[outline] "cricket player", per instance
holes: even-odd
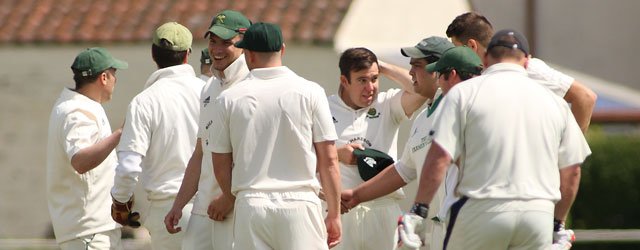
[[[210,42],[207,51],[211,52],[213,60],[210,64],[214,76],[206,84],[201,92],[200,119],[196,147],[188,164],[183,181],[172,208],[165,218],[165,225],[170,233],[180,232],[181,228],[175,228],[182,215],[182,209],[195,195],[195,199],[192,212],[183,243],[182,250],[199,249],[231,249],[233,241],[233,212],[219,218],[209,217],[208,208],[217,204],[213,200],[222,194],[213,174],[213,168],[209,151],[203,152],[209,142],[208,136],[211,125],[215,98],[224,90],[245,79],[250,74],[241,49],[233,45],[241,40],[244,32],[250,27],[251,23],[244,15],[239,12],[231,10],[224,10],[214,16],[211,25],[205,35]]]
[[[597,97],[594,92],[573,78],[548,66],[545,62],[537,58],[531,58],[528,62],[526,69],[529,77],[535,80],[550,90],[555,94],[566,100],[570,105],[572,112],[582,131],[586,132],[588,128]],[[457,47],[464,45],[474,50],[480,58],[484,58],[489,41],[492,36],[494,31],[492,26],[486,17],[474,12],[467,12],[455,18],[445,31],[447,35]]]
[[[215,112],[208,147],[211,151],[215,176],[223,192],[223,197],[215,202],[227,202],[227,207],[218,206],[213,209],[214,217],[225,216],[235,204],[234,249],[327,249],[340,243],[341,233],[339,194],[340,188],[337,155],[334,142],[337,138],[324,91],[320,86],[297,75],[281,63],[285,47],[279,25],[267,23],[255,23],[247,30],[242,40],[234,45],[244,49],[244,55],[250,71],[248,78],[223,92],[215,101]],[[322,218],[323,212],[318,193],[321,186],[328,204],[328,214],[323,223]],[[315,177],[319,173],[320,181]]]
[[[386,153],[395,159],[397,158],[397,134],[401,122],[408,120],[423,104],[428,99],[414,92],[411,83],[400,82],[404,89],[390,89],[380,93],[378,80],[380,72],[385,73],[385,69],[380,67],[376,55],[366,48],[351,48],[343,52],[340,58],[339,67],[341,71],[339,93],[328,97],[334,124],[339,138],[337,143],[340,166],[342,186],[347,189],[353,188],[363,182],[356,165],[353,150],[357,148],[372,148]],[[398,217],[401,213],[398,201],[404,198],[404,192],[400,189],[390,195],[360,204],[351,209],[350,213],[342,214],[342,223],[345,231],[343,242],[337,249],[392,249],[395,245],[393,239]]]
[[[580,165],[591,152],[582,133],[566,102],[527,76],[525,68],[529,60],[528,43],[523,35],[513,30],[501,30],[491,38],[483,62],[488,68],[479,76],[459,84],[448,93],[442,101],[443,109],[437,113],[431,134],[433,141],[425,161],[415,202],[410,213],[402,217],[412,228],[420,227],[424,221],[432,200],[451,162],[460,160],[460,175],[456,191],[461,197],[451,208],[444,244],[444,249],[547,249],[552,241],[553,218],[564,220],[575,197],[580,180]],[[436,63],[433,70],[440,72],[445,70]]]
[[[120,140],[122,128],[112,132],[109,121],[101,104],[110,101],[116,82],[116,69],[127,69],[128,63],[114,58],[105,48],[89,48],[78,54],[71,66],[75,83],[75,89],[64,88],[53,107],[49,120],[47,151],[47,201],[57,243],[61,249],[122,249],[120,226],[111,219],[109,209],[111,203],[109,193],[115,173],[114,169],[117,163],[116,155],[113,150]]]
[[[204,82],[197,77],[193,68],[187,63],[192,43],[192,34],[187,28],[175,22],[168,22],[157,28],[153,34],[152,56],[158,68],[148,79],[142,92],[135,96],[129,105],[121,140],[117,148],[118,162],[114,186],[111,191],[115,212],[131,213],[130,209],[134,200],[133,192],[139,178],[149,201],[149,207],[143,211],[144,225],[151,235],[151,245],[153,249],[180,249],[184,233],[169,234],[165,228],[164,218],[171,208],[183,178],[187,163],[195,147],[199,116],[199,101]],[[185,227],[193,205],[189,204],[182,210],[183,220],[180,226]],[[131,221],[121,220],[127,216],[113,216],[121,224],[131,224]]]
[[[454,47],[451,43],[442,54],[436,54],[436,60],[430,63],[442,60],[441,65],[446,65],[447,73],[439,74],[427,70],[424,65],[420,63],[421,68],[411,69],[417,71],[422,70],[421,74],[429,77],[438,79],[438,85],[442,87],[441,92],[437,93],[435,100],[428,108],[423,110],[415,119],[402,156],[392,167],[386,169],[377,176],[351,190],[345,190],[342,194],[343,202],[347,203],[348,207],[386,195],[414,180],[420,175],[426,154],[430,146],[429,134],[431,130],[435,112],[441,109],[441,101],[451,88],[461,81],[469,79],[480,74],[482,67],[482,62],[472,50],[466,47]],[[434,209],[429,209],[428,219],[418,234],[422,240],[411,242],[400,234],[401,246],[405,249],[414,249],[424,244],[426,249],[442,249],[442,243],[445,233],[444,217],[438,215],[440,206],[445,196],[445,191],[450,191],[454,183],[446,183],[449,188],[445,189],[445,184],[441,184],[432,203]],[[419,80],[414,86],[417,92],[423,95],[434,97],[437,88],[436,84],[430,85]],[[447,175],[457,176],[457,166],[453,164],[449,167]],[[412,62],[417,61],[412,58]]]

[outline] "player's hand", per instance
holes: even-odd
[[[174,234],[179,232],[181,231],[181,227],[176,227],[178,224],[182,216],[182,209],[177,208],[173,207],[168,213],[165,217],[164,221],[166,229],[170,234]]]
[[[353,153],[354,149],[359,149],[364,150],[364,148],[361,144],[355,143],[351,143],[338,148],[337,153],[338,151],[338,157],[339,161],[345,164],[351,165],[355,165],[356,163],[357,158],[355,157]]]
[[[556,250],[567,250],[571,248],[572,244],[575,240],[575,234],[572,230],[568,230],[564,228],[564,223],[556,219],[554,222],[553,243],[551,249]]]
[[[208,208],[208,214],[210,219],[217,221],[223,221],[230,212],[233,211],[235,201],[235,197],[228,197],[223,194],[221,194],[213,200],[210,204]]]
[[[124,203],[120,202],[112,198],[111,215],[114,221],[124,226],[129,226],[133,228],[137,228],[141,225],[139,221],[140,217],[139,212],[132,212],[132,208],[134,204],[134,197],[132,196],[128,202]]]
[[[325,223],[327,230],[328,237],[327,239],[327,243],[329,248],[332,248],[339,244],[341,240],[342,227],[341,224],[340,216],[336,216],[335,218],[329,217],[325,218]]]
[[[424,241],[423,237],[426,225],[426,219],[419,216],[415,214],[409,213],[400,216],[398,220],[397,232],[399,237],[397,245],[397,249],[418,249],[424,245]]]
[[[354,195],[354,191],[351,189],[346,189],[348,190],[343,190],[341,193],[341,213],[343,214],[349,212],[349,210],[355,207],[360,204],[360,202],[356,195]]]

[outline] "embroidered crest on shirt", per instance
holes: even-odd
[[[338,120],[334,117],[332,117],[334,125],[336,123],[338,123]]]
[[[380,115],[380,113],[374,108],[370,108],[367,113],[367,116],[366,117],[370,119],[378,118]]]
[[[203,102],[203,106],[206,107],[210,102],[210,96],[208,96]]]

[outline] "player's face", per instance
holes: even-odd
[[[410,61],[411,68],[409,72],[412,78],[414,91],[422,96],[429,98],[433,98],[433,94],[434,95],[437,88],[435,74],[427,72],[424,68],[427,64],[427,61],[424,59],[419,59],[411,58]]]
[[[460,79],[456,71],[451,71],[443,73],[439,73],[437,74],[438,80],[438,85],[442,88],[442,92],[445,94],[449,92],[456,84],[460,82]],[[447,75],[447,77],[444,76]]]
[[[240,56],[242,55],[242,49],[238,48],[234,46],[235,43],[241,40],[241,36],[238,35],[231,39],[225,40],[219,37],[212,33],[209,38],[209,43],[208,48],[210,56],[212,60],[212,68],[219,71],[223,71]]]
[[[341,83],[343,87],[343,94],[341,95],[346,104],[355,109],[363,108],[371,105],[377,96],[379,83],[378,84],[379,71],[378,64],[374,63],[370,68],[357,71],[351,71],[349,79],[344,76],[341,76]]]
[[[116,69],[109,69],[105,71],[106,77],[107,82],[105,86],[105,92],[103,96],[103,102],[106,102],[112,99],[112,96],[115,86],[117,80],[116,75]]]

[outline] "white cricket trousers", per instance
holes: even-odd
[[[111,230],[102,232],[85,236],[83,236],[66,241],[59,244],[60,250],[122,250],[123,248],[121,241],[121,228]]]
[[[342,214],[341,218],[343,231],[342,236],[342,242],[333,249],[340,250],[387,250],[394,249],[396,245],[395,235],[398,219],[402,212],[396,199],[387,197],[383,197],[369,202],[364,202],[353,208],[348,213]]]
[[[234,233],[234,244],[233,249],[245,250],[260,249],[294,250],[307,249],[328,249],[326,229],[322,215],[321,201],[314,191],[275,192],[241,191],[236,195]]]
[[[554,203],[549,200],[529,200],[467,199],[463,197],[452,206],[449,219],[444,243],[447,250],[475,249],[480,250],[511,249],[546,249],[552,241]]]
[[[216,221],[212,220],[207,216],[196,214],[192,214],[184,236],[182,248],[184,250],[228,250],[232,249],[233,243],[233,223],[234,217],[233,212],[228,215],[224,221]]]
[[[150,200],[148,209],[142,225],[147,229],[150,235],[151,247],[154,250],[173,250],[180,249],[191,214],[193,203],[188,203],[182,210],[182,217],[177,226],[182,227],[182,231],[175,234],[169,234],[165,227],[164,220],[165,217],[172,207],[174,200],[172,197],[171,199],[161,200]]]

